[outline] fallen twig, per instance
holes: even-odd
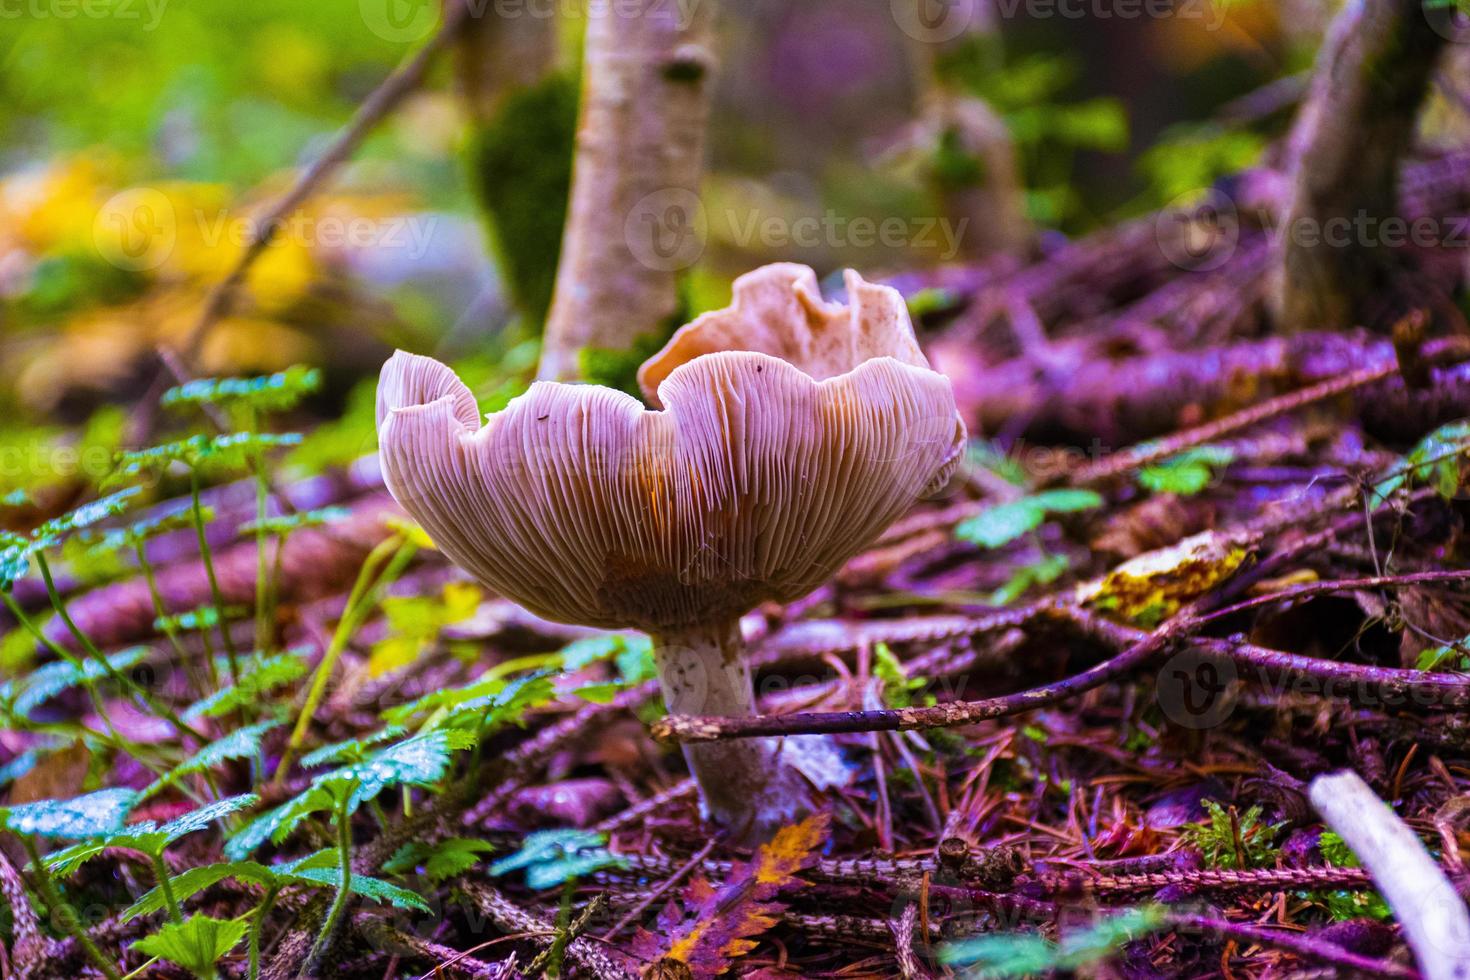
[[[481,912],[502,928],[515,932],[526,932],[555,935],[554,925],[516,905],[495,888],[480,882],[464,880],[459,887]],[[613,978],[631,978],[632,974],[592,941],[585,938],[573,938],[566,946],[566,955],[570,960],[598,977]]]
[[[1072,698],[1132,672],[1199,625],[1194,613],[1186,610],[1152,633],[1110,621],[1074,606],[1058,603],[1047,610],[1076,623],[1122,652],[1074,676],[1007,695],[974,701],[955,701],[929,707],[726,717],[714,716],[666,716],[651,727],[652,736],[659,741],[691,742],[753,737],[905,730],[962,726],[1037,709]],[[1423,706],[1458,707],[1470,703],[1470,680],[1461,675],[1344,663],[1268,649],[1237,638],[1195,638],[1189,642],[1239,663],[1256,667],[1264,680],[1268,671],[1323,680],[1322,695],[1331,696],[1341,684],[1345,695],[1373,695]]]
[[[1070,473],[1070,483],[1087,484],[1110,479],[1169,458],[1191,448],[1222,438],[1271,419],[1395,376],[1400,370],[1397,357],[1390,356],[1375,365],[1322,381],[1245,408],[1213,421],[1119,451]],[[1426,344],[1420,354],[1426,364],[1449,364],[1463,359],[1469,352],[1465,338],[1455,337]]]
[[[288,216],[311,196],[328,176],[355,153],[375,127],[420,85],[437,57],[452,41],[471,16],[471,4],[452,2],[445,4],[441,26],[417,51],[383,80],[362,102],[325,151],[301,172],[289,189],[274,202],[254,225],[254,232],[226,276],[211,289],[198,316],[180,347],[186,362],[195,362],[205,339],[215,323],[229,311],[235,294],[243,283],[251,267],[273,240]]]
[[[649,907],[675,887],[699,867],[715,846],[716,842],[713,838],[682,866],[620,918],[614,925],[604,932],[602,938],[606,941],[610,940],[630,924]]]
[[[1390,961],[1359,955],[1332,943],[1295,932],[1247,923],[1237,923],[1201,915],[1176,913],[1169,916],[1170,922],[1184,930],[1216,935],[1223,939],[1240,941],[1248,944],[1275,947],[1303,959],[1330,964],[1337,967],[1360,972],[1367,976],[1415,978],[1418,974],[1413,970]]]

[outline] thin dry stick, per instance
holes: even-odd
[[[470,7],[465,2],[446,3],[441,27],[420,49],[391,73],[365,100],[323,153],[301,173],[291,187],[266,210],[241,254],[227,275],[208,293],[203,307],[181,347],[186,363],[196,363],[204,341],[215,322],[229,311],[236,292],[244,282],[251,267],[273,240],[286,218],[312,195],[326,178],[357,151],[374,128],[420,85],[437,56],[451,43],[470,18]]]
[[[688,778],[610,817],[596,825],[594,829],[598,833],[609,834],[622,827],[634,822],[651,813],[663,810],[674,801],[693,794],[698,786],[692,778]]]
[[[554,925],[515,904],[497,889],[480,882],[465,880],[461,884],[461,890],[481,912],[500,927],[509,931],[520,933],[555,934]],[[574,938],[567,944],[565,952],[569,961],[595,976],[612,980],[632,976],[621,964],[593,942],[585,938]]]
[[[1183,612],[1152,633],[1114,623],[1075,607],[1058,604],[1050,608],[1122,652],[1078,674],[1053,683],[990,699],[950,702],[930,707],[763,715],[744,717],[668,716],[653,725],[651,732],[657,740],[682,742],[802,734],[828,734],[954,727],[1034,710],[1074,697],[1128,674],[1144,665],[1167,645],[1182,638],[1199,624],[1194,612]],[[1421,706],[1457,707],[1470,703],[1470,681],[1460,675],[1344,663],[1268,649],[1236,639],[1196,638],[1190,642],[1240,664],[1255,667],[1264,681],[1270,673],[1309,677],[1322,682],[1320,694],[1373,694]]]
[[[1114,875],[1092,873],[1086,870],[1061,873],[1049,873],[1038,876],[1035,883],[1047,893],[1066,892],[1127,892],[1150,891],[1172,886],[1205,890],[1327,888],[1341,889],[1371,887],[1372,881],[1363,869],[1348,867],[1309,867],[1305,868],[1225,869],[1195,869]]]
[[[1118,452],[1073,472],[1069,479],[1074,484],[1086,484],[1113,478],[1271,419],[1394,376],[1400,370],[1397,358],[1391,358],[1384,363],[1336,377],[1265,401],[1204,424],[1181,431],[1161,439],[1148,441]],[[1425,345],[1422,355],[1427,363],[1448,364],[1462,359],[1468,354],[1465,338],[1448,338]]]
[[[417,959],[435,964],[434,976],[461,975],[480,980],[492,980],[500,975],[500,964],[490,964],[474,958],[470,955],[396,929],[389,923],[377,917],[363,916],[353,920],[356,931],[374,947],[409,955]]]
[[[649,907],[676,886],[699,866],[708,856],[716,844],[716,840],[711,839],[687,862],[633,907],[602,935],[602,940],[609,941],[635,920]]]
[[[1446,570],[1387,576],[1372,576],[1354,579],[1328,580],[1304,584],[1261,595],[1195,616],[1196,626],[1260,606],[1293,601],[1325,594],[1361,590],[1400,587],[1419,584],[1470,580],[1470,570]]]
[[[1337,945],[1289,931],[1246,923],[1236,923],[1204,916],[1187,914],[1172,914],[1168,920],[1179,929],[1216,935],[1223,939],[1239,940],[1250,944],[1274,947],[1305,960],[1319,961],[1374,977],[1416,978],[1416,972],[1399,964],[1356,954]]]
[[[953,727],[1024,712],[1054,704],[1093,689],[1133,671],[1156,655],[1185,625],[1181,615],[1114,656],[1078,674],[1050,684],[999,697],[968,702],[956,701],[930,707],[828,712],[808,712],[779,716],[719,717],[689,716],[666,716],[652,726],[651,733],[656,740],[684,742],[794,734],[827,734]],[[1092,619],[1091,615],[1057,605],[1052,610],[1063,617]]]

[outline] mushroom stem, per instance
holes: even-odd
[[[800,776],[780,759],[780,739],[764,738],[683,745],[684,756],[701,792],[702,807],[707,817],[728,829],[736,839],[750,844],[768,839],[775,830],[799,819],[810,810],[809,791]],[[754,695],[749,667],[743,658],[743,644],[737,619],[653,635],[654,653],[665,703],[670,713],[742,717],[754,714]]]

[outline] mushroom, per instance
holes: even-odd
[[[732,305],[684,325],[638,373],[650,409],[624,392],[597,386],[539,382],[481,424],[475,397],[449,368],[435,359],[397,352],[382,369],[377,404],[381,464],[387,487],[448,557],[490,588],[550,620],[607,628],[636,628],[651,634],[665,702],[670,712],[741,716],[753,712],[753,692],[739,626],[741,617],[763,601],[790,602],[810,593],[921,498],[948,483],[966,437],[948,379],[930,369],[916,341],[904,301],[895,290],[845,274],[849,305],[824,302],[810,268],[775,263],[738,278]],[[705,743],[684,747],[707,814],[743,840],[757,840],[807,811],[808,790],[782,758],[779,739]]]

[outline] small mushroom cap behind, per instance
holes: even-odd
[[[732,306],[703,314],[675,332],[663,349],[643,363],[638,373],[639,385],[650,405],[661,407],[659,386],[677,367],[705,354],[723,351],[756,351],[779,357],[818,381],[841,375],[876,357],[888,357],[920,368],[930,368],[915,338],[906,303],[896,289],[867,282],[852,269],[844,275],[848,305],[823,301],[815,273],[809,267],[792,263],[774,263],[745,274],[734,281]]]
[[[549,619],[595,626],[665,632],[739,616],[763,600],[792,601],[817,587],[927,492],[946,481],[962,450],[964,435],[948,380],[924,366],[905,316],[901,357],[875,352],[844,372],[819,379],[791,362],[761,351],[721,350],[675,365],[658,386],[662,410],[650,410],[622,392],[600,387],[539,382],[481,426],[472,395],[449,368],[435,360],[399,352],[383,367],[378,400],[381,459],[388,488],[448,556],[489,587]]]

